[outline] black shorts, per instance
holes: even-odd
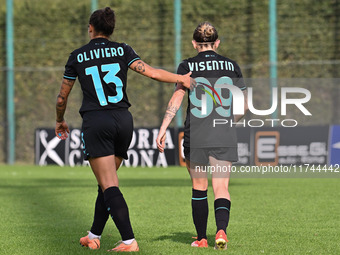
[[[124,159],[128,159],[127,153],[133,134],[133,121],[131,113],[126,109],[118,109],[116,110],[91,111],[83,113],[82,135],[84,159],[87,160],[92,157],[100,157],[112,155],[123,157]]]
[[[185,159],[189,160],[190,162],[204,165],[208,165],[209,163],[209,156],[210,156],[218,160],[234,162],[238,162],[238,155],[237,148],[235,147],[225,147],[203,148],[196,148],[184,147],[184,151]]]

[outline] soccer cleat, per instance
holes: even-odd
[[[93,249],[93,250],[101,248],[100,247],[100,240],[98,239],[89,239],[88,234],[87,236],[80,238],[80,245],[86,247],[90,248],[88,249]]]
[[[219,230],[216,235],[215,240],[215,245],[214,249],[217,250],[226,250],[227,248],[227,242],[228,242],[226,234],[224,231],[225,230]]]
[[[120,252],[135,252],[139,251],[139,247],[135,239],[130,245],[127,245],[125,244],[121,241],[120,241],[116,244],[119,244],[114,248],[110,250],[107,251]]]
[[[191,243],[191,246],[194,247],[199,247],[204,248],[208,247],[207,239],[204,239],[204,238],[198,241],[199,240],[197,240]],[[196,237],[192,237],[194,238],[198,239]]]

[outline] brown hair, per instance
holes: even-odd
[[[193,38],[196,42],[201,43],[215,42],[218,38],[218,34],[216,29],[215,28],[211,23],[207,22],[203,22],[198,25],[193,34]]]
[[[89,22],[94,28],[97,33],[102,34],[109,37],[113,32],[115,27],[115,14],[113,10],[109,7],[108,7],[94,11],[90,17]]]
[[[211,23],[207,22],[203,22],[205,23],[200,23],[195,30],[193,36],[193,38],[199,46],[200,48],[207,47],[210,45],[213,46],[214,42],[218,39],[218,35],[217,31],[214,26]]]

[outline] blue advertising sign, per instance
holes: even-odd
[[[340,164],[340,125],[334,125],[330,127],[329,146],[329,161],[328,159],[329,165],[331,165]]]

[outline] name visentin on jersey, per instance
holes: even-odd
[[[188,62],[189,70],[192,71],[204,71],[206,70],[211,71],[209,70],[214,71],[225,70],[234,71],[234,66],[232,62],[222,60],[218,61],[217,60],[213,60],[211,61],[192,62]]]
[[[110,47],[112,48],[103,48],[93,49],[88,52],[83,52],[78,54],[77,57],[77,61],[80,63],[91,60],[101,58],[107,58],[111,57],[122,56],[124,55],[124,51],[122,47],[117,47],[119,48]]]

